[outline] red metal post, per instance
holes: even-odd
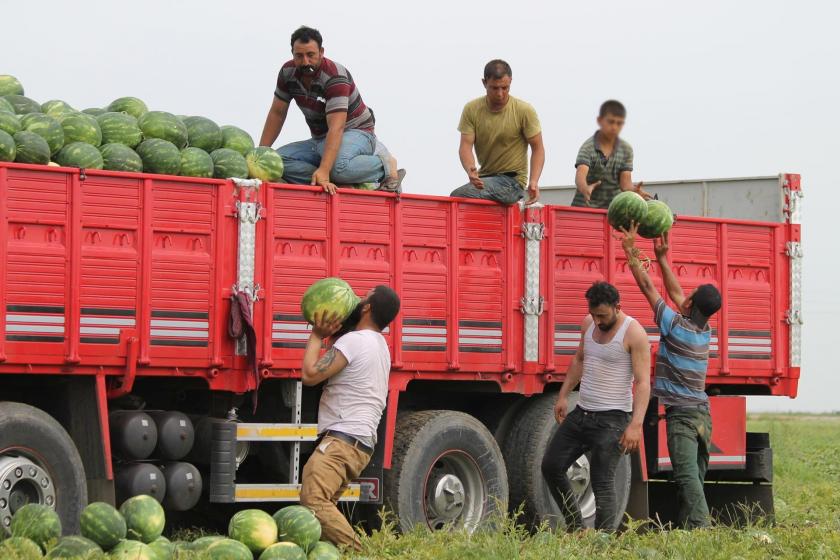
[[[514,335],[514,323],[513,318],[516,307],[514,290],[515,278],[519,278],[522,270],[515,270],[515,254],[524,254],[524,243],[522,243],[521,230],[514,232],[514,224],[517,223],[514,212],[520,213],[519,205],[511,205],[506,208],[504,226],[505,236],[503,245],[505,269],[502,276],[504,301],[502,308],[502,320],[504,339],[504,370],[510,372],[516,370],[515,353],[516,345]],[[525,355],[520,355],[516,361],[522,363]],[[524,294],[524,290],[519,291]]]
[[[391,250],[391,287],[398,293],[402,293],[403,277],[403,265],[402,222],[402,206],[398,198],[394,197],[391,201],[391,207],[392,217],[391,221],[392,227],[389,235]],[[392,323],[392,342],[394,358],[391,366],[397,369],[402,368],[402,315],[400,312]]]
[[[154,240],[152,226],[154,201],[153,196],[153,180],[146,177],[143,181],[142,212],[142,220],[139,228],[141,244],[140,287],[138,294],[138,313],[137,317],[138,335],[140,342],[140,351],[139,364],[147,365],[151,364],[150,350],[150,331],[152,287],[152,257]]]
[[[552,372],[556,370],[555,359],[555,343],[554,339],[555,325],[555,291],[556,273],[555,269],[556,249],[556,239],[554,234],[556,227],[556,212],[549,206],[545,211],[547,224],[546,233],[546,256],[543,262],[546,268],[545,309],[544,314],[546,315],[545,342],[546,350],[545,371]]]
[[[5,351],[6,335],[6,315],[7,305],[6,301],[7,289],[7,275],[6,271],[7,257],[8,233],[7,198],[8,172],[8,168],[4,167],[0,167],[0,192],[4,193],[0,198],[0,363],[5,362],[7,358]]]
[[[458,223],[460,202],[452,202],[449,206],[449,220],[448,243],[449,251],[448,274],[447,323],[447,359],[449,369],[456,370],[460,368],[459,357],[459,317],[458,298],[459,290],[458,281],[460,257]]]
[[[112,481],[114,477],[111,453],[110,434],[106,385],[106,379],[104,373],[99,372],[96,376],[96,394],[103,453],[107,479]]]
[[[725,296],[728,294],[729,278],[729,246],[728,225],[724,223],[719,225],[719,246],[720,244],[719,263],[720,272],[719,276],[721,293],[724,294],[718,324],[719,325],[717,334],[720,371],[720,375],[729,375],[730,371],[729,366],[728,338],[729,328],[729,298]]]
[[[264,225],[263,262],[262,278],[264,283],[264,290],[263,306],[264,310],[263,325],[263,356],[261,362],[262,367],[271,368],[273,364],[273,311],[274,307],[273,280],[274,234],[274,197],[277,193],[273,187],[267,186],[262,194],[264,198]]]
[[[81,304],[80,300],[81,276],[81,245],[83,232],[81,216],[81,185],[80,170],[69,175],[70,181],[70,202],[68,210],[67,223],[65,230],[69,246],[65,250],[67,261],[67,287],[66,291],[67,303],[65,307],[65,339],[67,343],[65,362],[69,364],[78,364],[80,360],[79,352],[80,338],[80,324]]]

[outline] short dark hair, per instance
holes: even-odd
[[[609,283],[604,281],[599,281],[594,283],[586,292],[585,296],[588,301],[590,309],[596,307],[602,304],[606,304],[610,306],[615,307],[620,301],[620,296],[616,287]]]
[[[383,285],[379,285],[374,288],[373,293],[369,296],[368,301],[371,307],[371,313],[373,320],[382,331],[390,324],[397,315],[400,309],[400,299],[396,292],[390,287]]]
[[[512,70],[510,66],[506,61],[499,59],[494,59],[487,63],[484,68],[484,80],[495,79],[500,79],[507,76],[512,78]]]
[[[599,118],[603,118],[609,114],[621,118],[626,118],[626,107],[620,102],[611,98],[600,105]]]
[[[291,47],[293,48],[295,43],[299,41],[303,43],[307,43],[311,41],[315,41],[320,49],[322,46],[322,34],[316,29],[305,26],[301,26],[292,33],[291,38]]]
[[[718,289],[713,284],[703,284],[698,287],[692,299],[693,306],[705,317],[710,317],[716,313],[721,307],[722,303],[722,298]]]

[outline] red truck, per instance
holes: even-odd
[[[0,163],[0,392],[0,524],[7,526],[17,507],[33,500],[55,506],[68,533],[78,529],[78,512],[89,500],[117,501],[136,493],[152,493],[172,512],[212,511],[246,502],[295,502],[299,491],[299,471],[316,438],[318,389],[302,389],[299,370],[308,328],[298,307],[304,290],[317,279],[340,275],[360,294],[377,284],[390,284],[402,297],[402,311],[385,335],[393,352],[388,401],[374,458],[366,471],[342,496],[363,514],[386,502],[404,526],[457,524],[472,528],[501,507],[524,505],[524,522],[558,521],[540,472],[541,457],[554,428],[553,401],[580,336],[579,323],[587,311],[582,292],[595,280],[606,279],[620,288],[625,310],[647,327],[654,349],[658,338],[650,310],[635,285],[603,212],[550,204],[526,209],[432,196],[342,190],[332,197],[312,187],[87,170]],[[715,281],[724,295],[723,309],[713,320],[714,337],[707,381],[714,421],[713,451],[706,489],[712,506],[724,514],[744,502],[772,512],[772,453],[767,435],[746,432],[746,395],[796,396],[800,355],[800,176],[784,175],[755,187],[778,207],[777,214],[761,220],[681,215],[672,232],[673,264],[684,288]],[[650,402],[642,450],[620,462],[616,485],[629,515],[669,519],[674,503],[659,406]],[[583,455],[571,471],[584,515],[595,516],[587,459]]]

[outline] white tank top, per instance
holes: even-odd
[[[588,411],[621,410],[627,412],[632,412],[632,386],[633,376],[631,354],[624,347],[625,334],[633,319],[628,315],[610,342],[603,344],[596,342],[593,337],[595,324],[590,325],[585,334],[584,344],[583,372],[580,385],[578,405]]]

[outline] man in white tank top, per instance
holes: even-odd
[[[624,512],[618,512],[615,484],[615,471],[622,454],[637,451],[642,435],[642,427],[650,392],[650,347],[646,332],[640,324],[622,311],[618,291],[608,282],[595,282],[586,293],[590,312],[581,325],[581,342],[569,367],[555,407],[555,414],[559,427],[548,445],[542,465],[542,472],[554,499],[563,513],[568,529],[582,528],[582,516],[567,475],[567,470],[581,454],[589,453],[591,481],[596,503],[595,529],[614,531],[620,522]],[[580,384],[577,407],[568,413],[569,393]]]

